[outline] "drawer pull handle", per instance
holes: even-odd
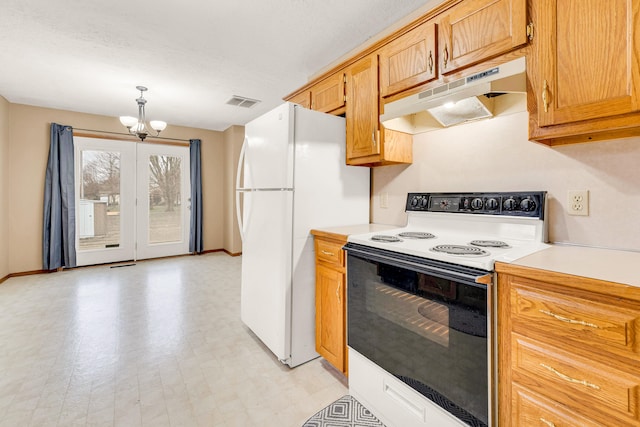
[[[594,328],[599,329],[599,326],[595,324],[580,320],[576,320],[565,317],[546,310],[539,310],[539,312],[552,317],[560,321],[573,324],[578,324],[580,325]]]
[[[443,54],[443,68],[447,68],[447,66],[449,59],[449,53],[447,45],[445,43]]]
[[[332,252],[330,252],[323,250],[321,250],[321,253],[325,255],[331,256],[335,256],[336,255]]]
[[[554,425],[556,424],[552,422],[547,420],[546,419],[541,417],[541,418],[538,419],[544,424],[549,427],[557,427]]]
[[[575,379],[571,377],[560,372],[552,367],[547,365],[543,363],[540,363],[540,366],[546,369],[555,374],[559,377],[569,382],[583,385],[596,390],[600,390],[600,386],[587,382],[589,381]]]

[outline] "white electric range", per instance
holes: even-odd
[[[495,321],[493,298],[493,274],[495,261],[509,262],[546,248],[545,192],[496,192],[488,193],[408,193],[406,208],[408,216],[407,226],[384,231],[349,236],[345,249],[347,254],[347,303],[350,392],[390,427],[466,426],[481,427],[492,426],[495,376],[491,373],[495,342],[492,333]]]

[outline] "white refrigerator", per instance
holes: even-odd
[[[309,231],[314,228],[369,223],[369,168],[345,166],[345,122],[344,118],[309,110],[291,103],[285,103],[245,125],[245,138],[239,161],[236,186],[236,205],[242,243],[241,319],[281,362],[293,367],[318,357],[315,348],[315,270],[313,237]]]

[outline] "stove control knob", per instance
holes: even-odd
[[[481,198],[476,198],[472,200],[471,205],[472,209],[477,210],[482,208],[483,206],[483,202]]]
[[[532,211],[536,209],[536,204],[533,199],[526,198],[521,201],[520,206],[521,210],[526,211]]]
[[[419,201],[418,197],[416,197],[414,196],[411,200],[411,205],[412,207],[416,207],[418,204],[418,199]]]
[[[510,198],[506,200],[505,200],[503,204],[504,209],[508,211],[512,211],[513,210],[517,207],[517,203],[515,199],[511,198]]]
[[[420,207],[425,208],[427,206],[428,200],[426,197],[423,197],[420,201]]]
[[[495,198],[491,198],[487,200],[486,205],[487,209],[491,210],[495,210],[498,209],[499,205],[498,201]]]

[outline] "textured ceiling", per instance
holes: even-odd
[[[111,116],[137,115],[135,85],[147,86],[147,118],[165,120],[170,124],[222,131],[233,124],[242,125],[282,102],[281,98],[307,82],[309,77],[407,16],[428,10],[443,0],[140,0],[2,0],[0,11],[0,92],[9,102]],[[234,107],[225,104],[234,95],[260,99],[261,103],[250,109]]]

